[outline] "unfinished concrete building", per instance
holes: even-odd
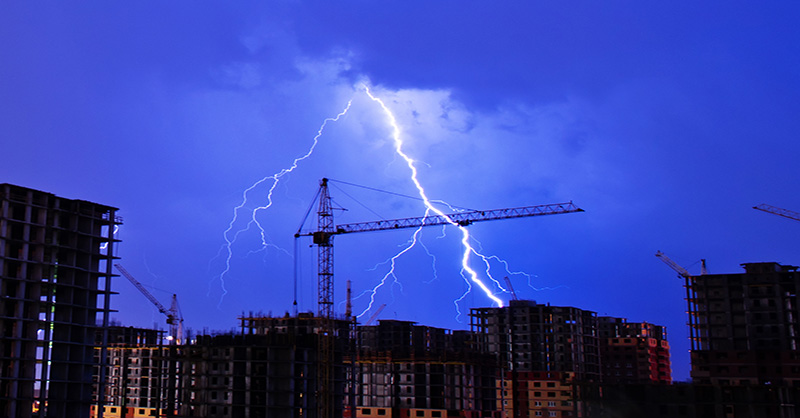
[[[106,367],[106,384],[104,389],[103,418],[130,418],[176,416],[179,393],[177,374],[179,347],[169,345],[165,338],[165,331],[130,327],[115,326],[108,327],[108,343]],[[92,406],[92,417],[99,416],[99,403]],[[98,387],[94,393],[101,393]],[[99,347],[96,353],[99,357],[100,351]]]
[[[596,398],[601,380],[601,368],[597,317],[594,312],[568,307],[551,306],[547,304],[538,304],[534,301],[514,300],[507,307],[474,308],[470,311],[471,329],[475,334],[475,339],[480,349],[488,353],[495,353],[508,373],[497,379],[497,385],[509,398],[503,399],[504,407],[513,412],[514,417],[538,416],[543,413],[560,417],[591,416],[593,411],[588,411],[583,400]],[[570,402],[568,410],[559,404],[549,409],[535,403],[550,400],[537,398],[534,391],[533,398],[527,395],[527,387],[536,383],[528,378],[528,372],[548,372],[546,379],[558,379],[558,386],[572,386],[569,398],[558,400]],[[541,375],[529,375],[537,379]],[[512,407],[508,409],[508,403],[512,403]]]
[[[355,405],[356,417],[372,418],[407,417],[436,418],[455,417],[499,417],[494,383],[500,371],[495,357],[475,351],[468,333],[463,331],[454,332],[439,328],[416,325],[413,321],[381,320],[378,325],[357,327],[357,352],[353,371],[354,376],[347,405]]]
[[[600,381],[601,374],[599,352],[598,324],[596,313],[572,307],[561,307],[520,300],[511,302],[509,306],[500,308],[473,308],[470,313],[472,330],[476,335],[476,341],[484,349],[498,354],[509,371],[552,371],[573,373],[576,379],[586,381]]]
[[[797,266],[787,266],[772,262],[742,264],[746,272],[735,274],[710,274],[686,277],[686,284],[691,344],[692,378],[695,382],[735,385],[771,384],[800,385],[800,306],[798,306],[797,293],[800,288],[800,273]]]
[[[240,318],[242,332],[211,336],[199,336],[192,342],[182,346],[180,416],[213,417],[267,417],[271,418],[292,417],[317,417],[317,362],[319,346],[321,319],[311,314],[301,314],[295,318],[287,316],[279,318],[252,315]],[[350,321],[334,320],[334,357],[333,374],[334,416],[341,416],[344,395],[345,367],[342,354],[349,346]]]
[[[107,325],[110,306],[112,263],[115,245],[114,229],[120,222],[115,208],[86,201],[66,199],[44,192],[7,184],[0,184],[0,336],[0,416],[19,417],[89,417],[96,364],[94,353],[98,323]]]

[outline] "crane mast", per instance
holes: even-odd
[[[183,331],[182,326],[183,318],[181,317],[176,295],[173,293],[171,307],[168,309],[157,300],[141,283],[120,264],[114,264],[118,271],[132,283],[160,312],[166,316],[170,331],[169,339],[171,344],[179,344],[183,337]]]
[[[475,222],[567,213],[584,212],[571,202],[563,203],[481,211],[471,211],[455,213],[443,216],[439,215],[345,224],[334,226],[333,209],[328,188],[329,179],[323,178],[320,182],[320,188],[318,193],[317,230],[306,233],[296,232],[295,238],[311,236],[314,244],[318,246],[318,312],[320,319],[320,342],[318,350],[319,359],[318,366],[318,390],[317,397],[319,418],[329,418],[333,417],[333,396],[332,385],[334,336],[333,287],[333,236],[353,233],[378,231],[441,225],[456,224],[463,227]]]

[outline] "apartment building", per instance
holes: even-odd
[[[600,342],[601,361],[603,373],[603,384],[648,383],[671,383],[671,364],[669,346],[665,327],[645,322],[629,322],[625,319],[605,316],[598,318]]]

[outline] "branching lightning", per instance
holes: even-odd
[[[292,172],[297,168],[299,163],[308,158],[313,154],[326,127],[331,122],[336,122],[347,113],[351,106],[353,100],[349,100],[344,109],[334,117],[325,118],[313,139],[312,144],[304,155],[295,158],[290,166],[282,169],[276,173],[259,180],[243,191],[241,203],[234,208],[232,219],[223,234],[225,242],[220,251],[225,253],[225,268],[218,277],[222,292],[218,306],[222,303],[224,297],[228,292],[225,285],[225,276],[229,273],[231,266],[231,260],[233,255],[232,246],[236,241],[240,234],[251,229],[254,225],[259,231],[261,238],[262,250],[272,246],[288,254],[288,251],[279,248],[269,243],[265,230],[257,218],[258,213],[271,207],[273,203],[272,196],[282,177]],[[239,212],[243,211],[248,202],[248,194],[257,187],[268,181],[272,181],[266,196],[266,204],[252,209],[249,215],[250,219],[244,228],[234,231],[234,225],[239,221]]]
[[[392,136],[396,152],[406,163],[411,173],[410,178],[417,190],[426,208],[426,216],[433,213],[445,219],[447,223],[458,228],[461,233],[461,242],[464,249],[461,260],[462,266],[462,273],[468,286],[467,292],[455,302],[458,308],[458,302],[470,291],[473,284],[477,285],[497,306],[503,307],[503,301],[494,295],[491,289],[478,277],[478,273],[470,266],[470,255],[475,254],[481,256],[470,244],[470,235],[468,230],[454,221],[446,214],[434,206],[418,178],[418,172],[416,166],[416,161],[406,154],[403,150],[403,141],[400,128],[394,115],[381,99],[372,94],[368,86],[364,85],[365,93],[382,108],[392,128]],[[381,282],[373,289],[369,305],[361,315],[371,309],[374,299],[375,292],[384,285],[388,277],[394,276],[394,260],[411,248],[416,241],[419,232],[417,228],[412,244],[392,258],[391,270],[386,274]],[[502,288],[496,280],[492,279],[498,287]]]
[[[470,236],[468,229],[461,225],[435,206],[435,204],[445,204],[454,212],[458,210],[439,200],[431,200],[419,179],[417,166],[423,163],[412,158],[405,152],[401,129],[394,114],[382,100],[371,92],[369,86],[362,85],[366,95],[381,107],[392,130],[391,135],[396,157],[402,158],[410,172],[409,177],[425,207],[425,218],[432,216],[439,216],[461,233],[461,244],[463,248],[460,273],[466,284],[467,290],[454,301],[458,319],[461,315],[459,304],[476,286],[499,307],[505,306],[503,301],[494,294],[509,292],[491,275],[491,261],[501,262],[508,275],[524,274],[527,278],[530,287],[531,276],[523,272],[511,272],[507,262],[495,256],[486,256],[479,251],[480,244]],[[231,221],[223,233],[224,243],[220,249],[218,257],[224,254],[225,266],[223,270],[215,279],[219,279],[221,292],[218,308],[228,292],[226,285],[226,278],[230,272],[234,245],[241,234],[256,228],[261,238],[260,249],[250,251],[248,255],[274,247],[288,255],[289,252],[269,242],[267,232],[258,219],[259,213],[270,208],[273,204],[273,194],[282,178],[296,169],[301,162],[309,158],[314,152],[324,131],[329,123],[339,121],[351,108],[352,98],[343,110],[334,117],[326,118],[319,128],[309,148],[305,154],[294,159],[290,165],[273,174],[259,180],[243,191],[240,205],[234,207]],[[423,225],[415,230],[409,239],[395,255],[375,267],[387,264],[389,269],[375,286],[362,292],[356,299],[369,295],[369,303],[357,317],[361,317],[371,310],[374,305],[377,293],[381,288],[399,286],[402,292],[402,284],[396,274],[397,260],[410,251],[419,243],[432,260],[434,278],[424,283],[429,284],[437,279],[436,256],[422,243],[421,234]],[[250,201],[250,193],[266,183],[270,185],[266,193],[266,203],[251,209],[246,209]],[[473,255],[484,263],[483,274],[489,281],[482,280],[477,271],[471,267],[471,260]],[[242,219],[247,219],[245,227],[235,229]],[[446,224],[437,238],[445,238]],[[473,241],[477,243],[478,248],[472,245]]]

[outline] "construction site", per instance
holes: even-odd
[[[176,294],[167,308],[114,258],[114,227],[122,223],[116,208],[0,183],[0,323],[2,334],[0,365],[0,416],[9,417],[179,417],[436,418],[629,417],[647,415],[662,417],[797,417],[800,400],[800,363],[797,292],[800,280],[797,267],[768,263],[744,263],[745,273],[692,275],[661,252],[656,255],[684,279],[692,348],[692,383],[673,383],[667,328],[661,325],[605,316],[589,310],[519,299],[508,281],[512,299],[506,306],[470,308],[469,330],[449,330],[397,319],[378,319],[383,306],[361,324],[352,313],[349,285],[345,313],[333,310],[333,238],[343,234],[450,224],[464,227],[479,221],[582,212],[571,203],[335,225],[326,179],[320,181],[316,230],[297,233],[296,238],[310,237],[317,249],[318,312],[292,312],[278,317],[259,313],[241,314],[235,331],[210,333],[185,330]],[[137,328],[111,322],[111,280],[126,277],[163,316],[167,330]]]

